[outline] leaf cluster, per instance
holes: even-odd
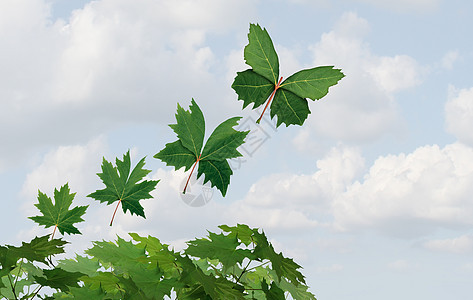
[[[56,291],[49,299],[88,299],[162,299],[166,296],[170,297],[174,291],[179,299],[285,299],[290,293],[294,299],[316,299],[308,290],[300,270],[302,268],[292,260],[276,252],[264,233],[241,224],[232,227],[222,224],[220,234],[209,232],[207,237],[188,241],[186,249],[179,252],[175,251],[155,237],[149,236],[145,237],[134,233],[130,233],[131,240],[127,241],[119,237],[115,242],[102,241],[94,242],[93,247],[85,251],[87,256],[77,256],[72,259],[60,260],[57,265],[49,269],[38,269],[31,263],[36,261],[44,263],[47,256],[61,252],[64,242],[57,240],[48,241],[47,237],[37,238],[30,243],[19,247],[7,246],[2,248],[2,269],[1,282],[16,281],[16,288],[36,284],[37,288],[47,286]],[[0,295],[7,297],[14,294],[5,284],[0,287]],[[23,295],[26,300],[31,293],[16,290],[17,295]],[[10,257],[8,263],[3,257]],[[5,256],[3,251],[10,251]]]

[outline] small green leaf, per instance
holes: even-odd
[[[47,228],[53,226],[57,227],[61,234],[67,233],[70,234],[81,234],[79,230],[73,225],[76,223],[85,221],[81,217],[85,212],[88,206],[79,206],[69,209],[76,193],[70,193],[71,192],[67,183],[61,187],[59,191],[55,188],[54,193],[55,204],[53,204],[51,199],[45,194],[38,190],[38,199],[39,203],[34,205],[39,209],[43,216],[28,217],[37,223],[43,225]]]
[[[98,190],[88,195],[90,197],[101,202],[105,202],[109,205],[117,201],[117,207],[121,203],[124,214],[129,210],[132,215],[135,214],[145,218],[144,209],[138,201],[151,198],[150,192],[155,189],[156,185],[160,180],[146,180],[139,182],[151,171],[143,168],[145,163],[145,158],[142,158],[131,172],[131,163],[129,151],[123,155],[123,160],[116,159],[116,168],[103,157],[102,172],[97,174],[106,186],[106,189]],[[114,214],[110,225],[112,225]]]
[[[314,100],[320,99],[326,95],[330,86],[337,84],[345,75],[338,69],[334,69],[333,66],[323,66],[321,67],[317,67],[310,69],[302,70],[288,77],[280,86],[280,88],[287,90],[302,98],[308,98]]]
[[[225,196],[230,182],[230,177],[233,173],[232,169],[226,160],[220,161],[204,160],[199,162],[198,175],[197,174],[198,179],[202,174],[205,174],[204,180],[204,184],[210,181],[212,187],[216,186],[218,190],[219,189],[223,196]]]
[[[214,130],[209,138],[206,143],[201,156],[201,160],[216,160],[220,161],[233,158],[240,157],[243,155],[235,149],[244,143],[244,139],[248,133],[235,130],[233,127],[238,125],[238,121],[242,118],[240,117],[233,117],[223,122]]]
[[[301,283],[305,284],[304,276],[297,270],[302,267],[296,263],[292,259],[284,257],[281,252],[279,254],[275,252],[273,246],[268,241],[264,233],[260,233],[256,230],[254,230],[254,236],[257,244],[253,253],[261,259],[268,259],[271,263],[272,267],[275,271],[278,277],[278,280],[281,280],[281,277],[285,277],[291,282],[296,285]]]
[[[69,290],[69,287],[79,287],[78,282],[80,277],[84,276],[84,274],[77,272],[69,272],[64,270],[60,268],[56,268],[51,270],[43,270],[43,275],[46,277],[34,276],[37,282],[43,286],[48,286],[52,288],[58,289],[64,292]]]
[[[183,146],[180,140],[170,143],[166,143],[165,148],[155,155],[153,157],[159,159],[164,162],[169,166],[174,166],[176,170],[185,167],[185,171],[189,170],[196,161],[196,156],[188,149]]]
[[[246,63],[252,67],[255,72],[267,79],[275,85],[278,81],[279,71],[279,61],[271,39],[266,29],[262,29],[258,24],[250,24],[250,27],[248,36],[249,42],[244,51],[244,56]]]
[[[203,146],[203,142],[205,131],[205,123],[204,118],[202,112],[196,103],[193,98],[189,107],[190,111],[185,111],[178,103],[178,107],[176,115],[177,124],[173,124],[169,126],[174,130],[177,135],[183,146],[188,149],[194,154],[196,159],[199,155]]]
[[[268,290],[268,285],[264,279],[263,280],[261,284],[262,288],[262,289],[266,296],[266,299],[271,300],[285,300],[285,298],[284,291],[277,286],[275,282],[272,283],[270,288]]]
[[[237,75],[231,87],[235,90],[239,97],[238,99],[244,101],[243,108],[247,107],[250,103],[254,103],[253,109],[258,107],[265,103],[265,102],[271,94],[274,89],[275,85],[267,79],[253,71],[254,70],[249,69],[242,72],[237,72]]]
[[[291,92],[283,89],[279,89],[276,94],[272,103],[270,112],[271,118],[278,115],[277,122],[277,127],[283,123],[285,123],[287,127],[292,124],[298,125],[302,125],[310,112],[307,101]]]
[[[85,274],[89,276],[93,276],[97,274],[98,269],[101,267],[96,258],[90,258],[76,255],[75,259],[68,259],[60,260],[57,266],[62,269],[69,272],[79,272]]]
[[[253,259],[257,258],[247,249],[237,249],[240,243],[235,235],[216,234],[209,231],[208,239],[205,238],[192,240],[187,243],[188,247],[185,251],[185,253],[191,256],[202,258],[217,259],[227,268],[233,267],[236,263],[241,263],[246,258]]]
[[[241,242],[247,246],[251,243],[253,242],[253,238],[252,238],[254,234],[253,229],[251,229],[248,225],[242,224],[237,224],[237,226],[231,227],[227,225],[220,225],[219,228],[223,230],[225,232],[229,232],[237,237]]]

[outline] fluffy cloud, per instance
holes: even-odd
[[[473,224],[473,206],[469,195],[473,194],[473,149],[460,143],[454,143],[441,148],[436,145],[420,147],[408,154],[390,155],[379,157],[364,175],[365,169],[363,158],[357,150],[350,148],[335,148],[325,157],[317,162],[317,170],[312,174],[275,174],[262,178],[251,187],[245,198],[232,204],[226,217],[266,228],[276,228],[280,230],[303,229],[322,227],[344,232],[376,231],[386,235],[409,238],[427,235],[440,228],[465,228]]]
[[[473,88],[467,89],[457,89],[450,85],[449,98],[445,106],[446,120],[446,127],[447,131],[455,135],[459,141],[473,146],[473,133],[471,129],[473,128]]]
[[[473,250],[473,236],[469,235],[464,235],[456,238],[432,240],[424,243],[424,247],[430,250],[437,251],[455,253],[459,254],[460,253],[471,253]]]
[[[61,146],[45,154],[40,164],[33,169],[26,177],[21,193],[24,198],[29,199],[24,206],[29,214],[36,210],[32,204],[36,201],[38,190],[51,196],[55,187],[58,189],[67,182],[72,192],[78,192],[77,201],[84,197],[91,192],[90,187],[97,186],[93,183],[97,181],[95,175],[99,170],[101,159],[106,149],[106,145],[103,138],[101,137],[95,139],[84,145]]]
[[[232,204],[229,209],[227,218],[233,219],[237,222],[245,222],[257,227],[285,229],[306,229],[318,226],[324,226],[323,221],[327,221],[325,216],[330,213],[332,198],[343,191],[347,185],[357,176],[363,168],[364,162],[357,149],[347,148],[339,149],[333,148],[326,157],[315,162],[318,170],[313,174],[276,174],[265,177],[253,184],[245,198]]]
[[[395,271],[402,272],[406,271],[410,271],[413,267],[417,267],[417,263],[416,265],[414,265],[408,261],[403,259],[399,259],[399,260],[394,261],[387,264],[388,269]]]
[[[432,11],[438,8],[439,4],[440,4],[441,0],[399,0],[395,1],[391,0],[358,0],[358,2],[362,2],[366,3],[386,9],[391,10],[398,12],[421,12]]]
[[[0,120],[0,136],[4,144],[9,145],[0,149],[0,157],[8,158],[0,163],[5,168],[39,146],[84,143],[92,137],[124,123],[149,122],[167,124],[175,109],[176,102],[194,97],[213,103],[217,110],[222,101],[215,101],[219,91],[219,74],[223,68],[206,42],[209,35],[222,34],[239,25],[248,15],[242,11],[250,10],[253,4],[248,1],[227,1],[223,3],[211,0],[189,1],[115,1],[105,0],[88,2],[83,8],[74,11],[68,20],[51,20],[50,7],[44,0],[3,1],[0,5],[0,49],[2,49],[0,77]]]
[[[454,64],[460,59],[460,56],[459,51],[453,50],[448,52],[444,55],[444,56],[441,61],[441,66],[446,69],[449,70],[451,70],[452,69]]]
[[[323,34],[319,43],[312,47],[314,55],[314,65],[332,65],[342,69],[346,77],[341,80],[337,86],[332,87],[328,95],[319,102],[311,103],[312,112],[300,134],[294,141],[299,148],[310,148],[310,141],[315,139],[313,135],[323,136],[348,142],[354,142],[371,141],[397,129],[402,121],[398,115],[394,96],[395,92],[417,85],[421,82],[421,68],[413,58],[405,55],[397,55],[392,57],[375,55],[370,49],[364,38],[369,31],[369,25],[367,21],[359,17],[354,13],[346,13],[340,19],[332,31]]]
[[[415,236],[428,233],[440,226],[447,227],[470,226],[473,222],[473,206],[470,199],[473,189],[473,149],[458,143],[441,148],[435,145],[420,147],[409,154],[390,155],[378,158],[365,176],[362,182],[355,182],[347,187],[347,191],[335,198],[333,209],[336,226],[341,230],[372,229],[399,236]]]

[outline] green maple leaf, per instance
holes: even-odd
[[[185,251],[186,254],[196,257],[214,259],[218,259],[227,269],[233,266],[237,263],[241,263],[246,258],[253,259],[257,258],[251,253],[251,250],[245,249],[236,249],[241,243],[235,235],[216,234],[209,231],[209,239],[201,238],[203,239],[197,239],[187,242],[188,247]]]
[[[287,127],[291,124],[302,125],[310,112],[307,99],[318,100],[325,96],[328,92],[329,87],[334,85],[345,76],[339,69],[335,69],[331,66],[323,66],[299,71],[289,77],[284,82],[279,75],[279,60],[271,39],[267,31],[256,24],[251,24],[248,36],[249,42],[244,51],[244,57],[247,64],[253,68],[238,73],[231,87],[238,93],[239,99],[244,101],[243,108],[253,102],[253,108],[259,107],[269,98],[263,112],[257,122],[259,123],[267,107],[271,103],[270,114],[271,118],[277,115],[277,127],[284,122]]]
[[[69,272],[79,272],[87,275],[88,276],[93,276],[97,274],[97,270],[100,268],[100,264],[98,263],[98,259],[94,258],[90,258],[82,256],[76,255],[75,259],[66,259],[59,261],[57,266],[62,269]]]
[[[251,243],[253,242],[253,238],[252,238],[254,234],[253,229],[251,229],[248,225],[242,224],[237,224],[237,226],[235,226],[231,227],[227,225],[223,225],[217,226],[221,229],[226,232],[229,232],[237,237],[241,243],[243,243],[247,246]]]
[[[177,169],[184,167],[186,171],[192,168],[183,192],[184,194],[193,171],[198,163],[198,179],[203,174],[205,175],[204,184],[210,181],[212,187],[216,186],[225,197],[230,180],[230,177],[233,173],[227,161],[227,159],[243,156],[235,149],[244,143],[244,140],[249,131],[244,132],[233,129],[237,124],[240,117],[234,117],[227,120],[220,124],[212,133],[204,146],[205,122],[202,112],[193,98],[189,110],[185,111],[178,103],[176,118],[177,124],[170,125],[180,140],[166,144],[165,148],[155,155],[154,157]]]
[[[262,290],[265,294],[267,299],[276,300],[285,300],[286,298],[284,294],[284,291],[277,286],[275,282],[272,283],[270,288],[268,290],[268,285],[265,280],[264,278],[263,281],[261,283]]]
[[[60,268],[56,268],[51,270],[43,270],[43,277],[39,276],[33,276],[40,285],[44,286],[48,286],[53,288],[58,289],[64,292],[69,290],[69,287],[79,287],[78,282],[80,277],[84,276],[84,274],[77,272],[69,272],[64,270]]]
[[[98,190],[88,195],[90,197],[101,202],[105,202],[109,205],[118,201],[109,226],[112,226],[113,220],[118,207],[121,203],[124,214],[128,210],[133,214],[139,215],[145,218],[144,209],[138,201],[151,198],[150,192],[155,189],[156,185],[160,180],[146,180],[139,182],[144,177],[152,171],[143,168],[145,161],[145,157],[140,160],[133,170],[131,170],[131,161],[129,151],[123,155],[123,160],[116,159],[116,168],[104,158],[102,164],[102,173],[97,174],[106,186],[105,189]]]
[[[268,242],[267,238],[264,233],[259,233],[255,228],[254,233],[254,237],[256,241],[256,247],[253,253],[261,259],[267,259],[271,262],[272,268],[276,273],[279,281],[283,277],[287,278],[290,282],[296,285],[301,283],[305,284],[304,275],[297,270],[302,267],[291,259],[283,256],[282,253],[276,253],[271,243]]]
[[[54,195],[55,203],[53,204],[52,200],[45,194],[38,190],[38,199],[39,203],[34,205],[39,209],[43,216],[28,217],[40,225],[44,225],[46,228],[54,226],[54,229],[52,235],[53,237],[57,227],[61,234],[67,233],[70,234],[81,234],[79,230],[73,224],[85,221],[81,217],[85,212],[88,206],[77,206],[69,210],[76,193],[71,193],[67,183],[58,190],[54,189]]]

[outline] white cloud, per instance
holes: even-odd
[[[343,265],[339,264],[333,264],[329,266],[323,266],[317,267],[316,271],[319,273],[334,273],[342,271],[344,269]]]
[[[424,247],[430,250],[443,252],[458,253],[456,254],[463,253],[469,253],[473,252],[473,236],[469,235],[464,235],[456,238],[446,239],[431,240],[424,243]]]
[[[175,109],[177,103],[194,97],[200,102],[212,103],[216,112],[221,104],[219,96],[221,78],[218,74],[224,72],[225,64],[220,64],[207,42],[208,36],[225,33],[245,22],[253,3],[249,1],[227,1],[223,2],[211,0],[189,1],[139,1],[109,0],[93,1],[74,11],[68,20],[51,20],[49,6],[44,1],[36,0],[30,1],[2,1],[0,12],[0,46],[2,50],[0,76],[0,119],[0,139],[10,146],[0,149],[0,157],[5,158],[0,164],[5,168],[32,152],[38,150],[38,146],[68,144],[75,142],[81,143],[120,124],[134,122],[149,122],[167,124]]]
[[[448,70],[449,70],[453,69],[453,65],[457,62],[460,57],[459,51],[455,50],[453,50],[448,52],[447,52],[442,59],[441,62],[442,67]]]
[[[427,12],[432,11],[438,8],[442,0],[358,0],[358,2],[362,2],[366,3],[386,9],[391,10],[398,12],[412,12],[423,13]]]
[[[85,145],[61,146],[45,154],[41,163],[28,173],[21,192],[23,197],[29,200],[23,205],[29,214],[36,210],[32,204],[37,202],[36,198],[39,190],[44,193],[52,197],[54,188],[58,189],[67,182],[72,193],[77,192],[76,201],[83,202],[79,199],[84,197],[91,192],[88,188],[90,188],[96,180],[95,174],[100,170],[101,158],[107,147],[102,136],[91,141]]]
[[[411,270],[412,268],[418,266],[416,265],[418,264],[414,265],[406,260],[404,259],[401,259],[394,261],[387,264],[388,269],[395,271],[402,272]]]
[[[398,91],[418,85],[421,82],[419,72],[420,67],[414,59],[406,55],[397,55],[393,57],[378,57],[373,60],[372,64],[368,67],[368,71],[379,86],[388,93],[392,93]]]
[[[445,106],[446,120],[446,130],[456,136],[458,140],[469,145],[473,145],[473,130],[472,132],[473,124],[473,88],[467,89],[457,89],[450,85],[449,90],[449,98]]]
[[[390,155],[378,158],[365,176],[362,182],[357,181],[347,187],[347,191],[335,198],[334,208],[335,225],[341,230],[372,229],[403,237],[410,236],[416,236],[428,233],[439,227],[470,226],[473,222],[473,207],[469,196],[473,191],[473,149],[457,143],[440,148],[436,145],[420,147],[409,154]]]
[[[344,191],[346,184],[350,183],[362,170],[364,163],[357,149],[348,148],[338,149],[334,148],[324,158],[317,161],[316,165],[318,170],[313,174],[274,174],[263,178],[253,184],[244,199],[233,203],[228,211],[228,219],[235,219],[235,222],[246,222],[256,227],[288,229],[306,229],[324,225],[318,220],[319,216],[323,221],[326,214],[330,212],[332,197]]]
[[[309,148],[315,134],[348,142],[355,142],[372,141],[390,132],[398,131],[402,127],[402,121],[399,116],[393,93],[416,85],[421,82],[421,68],[415,60],[407,55],[381,56],[374,54],[364,40],[370,29],[367,21],[353,13],[345,13],[331,31],[322,35],[321,41],[312,47],[314,55],[314,65],[333,65],[337,68],[341,68],[346,77],[329,90],[329,94],[318,102],[310,102],[310,107],[312,112],[300,134],[294,141],[300,149]]]

